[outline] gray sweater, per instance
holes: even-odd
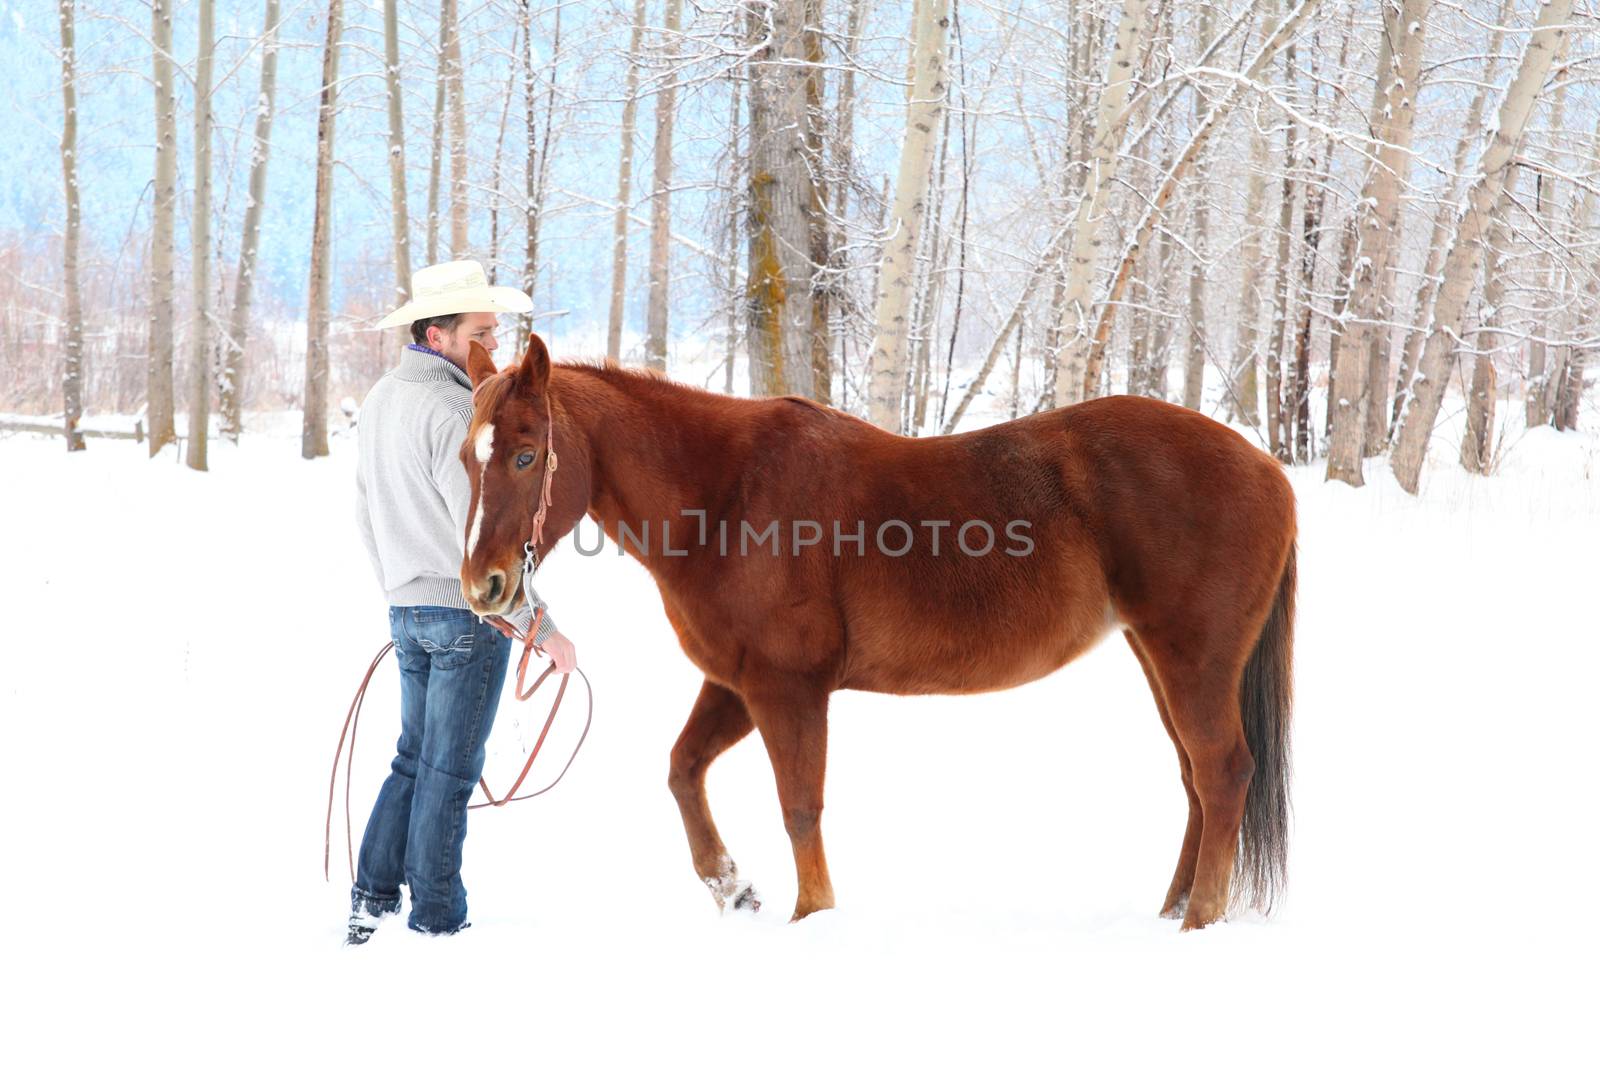
[[[395,606],[432,605],[468,608],[459,584],[471,487],[459,456],[473,413],[470,378],[450,361],[425,349],[406,348],[398,365],[373,386],[360,410],[356,510],[359,529],[388,604]],[[547,609],[535,638],[542,643],[556,630]],[[532,614],[523,604],[509,620],[525,632]],[[545,607],[535,591],[530,589],[535,605]]]

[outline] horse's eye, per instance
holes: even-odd
[[[525,470],[533,464],[535,457],[532,452],[525,452],[518,455],[515,461],[516,468],[519,470]]]

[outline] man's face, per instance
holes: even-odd
[[[495,336],[497,317],[494,313],[464,313],[453,330],[446,332],[434,327],[429,327],[430,346],[459,365],[464,367],[470,350],[470,342],[476,341],[492,354],[498,346]]]

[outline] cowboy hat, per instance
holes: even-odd
[[[383,318],[375,327],[380,329],[445,315],[476,312],[499,313],[526,313],[532,309],[532,300],[527,294],[515,288],[489,285],[483,268],[476,261],[460,260],[427,266],[412,274],[411,300]]]

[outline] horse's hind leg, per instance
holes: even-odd
[[[813,692],[803,682],[788,680],[782,683],[744,689],[747,706],[767,748],[774,772],[785,827],[790,837],[796,865],[798,896],[791,922],[834,905],[834,897],[819,826],[823,805],[827,736],[827,691]]]
[[[1194,881],[1202,834],[1203,822],[1202,807],[1194,787],[1190,760],[1174,728],[1160,681],[1150,661],[1132,631],[1125,631],[1126,640],[1141,664],[1151,689],[1162,723],[1175,747],[1179,762],[1182,782],[1188,803],[1188,817],[1177,865],[1160,913],[1163,918],[1181,919]]]
[[[1137,637],[1166,697],[1170,729],[1188,758],[1193,792],[1201,807],[1201,832],[1183,930],[1199,929],[1222,917],[1226,910],[1241,821],[1254,765],[1243,730],[1239,692],[1245,654],[1232,655],[1188,649],[1145,632]],[[1193,643],[1193,633],[1186,635],[1183,646]]]
[[[738,879],[738,872],[712,820],[705,790],[706,770],[717,757],[752,731],[753,725],[739,696],[707,679],[671,754],[669,785],[679,805],[696,872],[708,886],[720,910],[730,906],[736,909],[758,910],[761,904],[751,885]]]

